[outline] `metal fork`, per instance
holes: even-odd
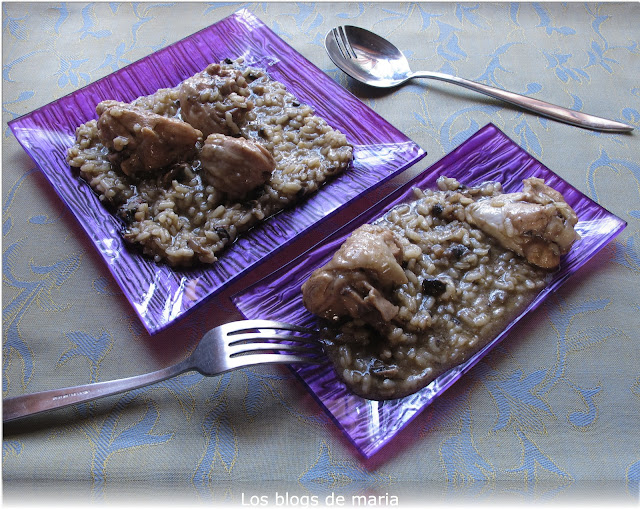
[[[214,376],[243,367],[260,364],[322,363],[325,359],[321,344],[315,337],[318,332],[305,327],[269,320],[245,320],[224,324],[209,331],[205,334],[193,352],[184,360],[174,365],[149,373],[121,379],[46,391],[14,397],[3,400],[3,423],[49,410],[57,409],[111,395],[147,386],[171,378],[188,371],[196,371],[206,376]]]

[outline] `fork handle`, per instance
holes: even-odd
[[[572,125],[596,130],[616,132],[630,132],[635,128],[623,123],[598,117],[566,108],[533,98],[486,85],[455,76],[436,72],[422,71],[413,73],[410,78],[429,78],[456,84],[464,87],[507,102],[550,118]]]
[[[194,368],[192,363],[187,359],[179,363],[160,370],[127,378],[40,392],[4,399],[2,407],[3,413],[3,423],[49,410],[57,409],[77,404],[147,386],[171,378]]]

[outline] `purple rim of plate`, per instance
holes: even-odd
[[[100,253],[122,290],[150,334],[158,332],[223,288],[247,270],[286,245],[306,229],[336,213],[339,208],[365,191],[371,190],[424,157],[426,153],[411,140],[388,123],[287,44],[251,13],[243,9],[217,23],[125,67],[81,89],[10,122],[9,126],[18,141],[48,179],[56,192],[69,208]],[[120,235],[121,225],[100,203],[97,197],[66,163],[66,150],[75,142],[75,127],[95,117],[95,106],[103,99],[131,100],[177,84],[213,62],[244,57],[247,64],[266,69],[272,78],[281,82],[300,100],[308,104],[333,127],[343,132],[354,147],[354,161],[350,167],[296,207],[277,214],[243,236],[211,266],[188,270],[177,270],[151,261],[126,247]]]
[[[317,267],[324,265],[355,228],[378,218],[395,205],[412,200],[413,188],[435,188],[437,178],[442,175],[458,179],[462,184],[473,185],[489,180],[501,182],[505,192],[521,191],[523,178],[538,177],[563,194],[566,200],[575,210],[579,218],[576,228],[581,238],[562,260],[561,266],[553,275],[552,279],[527,308],[487,345],[466,362],[450,370],[416,393],[401,399],[379,402],[364,399],[351,393],[337,377],[331,365],[291,367],[312,394],[360,453],[368,458],[374,455],[405,427],[423,410],[498,344],[523,316],[535,309],[573,274],[625,228],[626,222],[606,210],[569,184],[522,149],[492,124],[488,124],[453,151],[343,227],[325,241],[300,256],[281,269],[244,291],[232,297],[233,302],[247,319],[264,318],[312,326],[318,322],[302,305],[300,286]]]

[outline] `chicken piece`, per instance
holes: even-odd
[[[579,237],[573,228],[578,220],[574,211],[566,202],[562,194],[548,186],[540,178],[528,178],[523,181],[523,192],[502,194],[474,202],[466,207],[465,214],[468,222],[499,241],[502,246],[515,252],[534,265],[551,270],[560,264],[560,256],[567,253],[573,244]]]
[[[238,124],[253,107],[253,103],[247,99],[250,91],[241,71],[237,69],[224,68],[219,64],[211,64],[202,72],[184,81],[179,88],[178,95],[182,118],[191,125],[203,132],[204,138],[214,133],[231,135],[240,133]]]
[[[188,124],[175,118],[165,117],[129,104],[111,100],[99,103],[96,108],[99,118],[97,124],[99,137],[103,145],[115,153],[112,159],[119,162],[122,170],[126,175],[153,171],[194,156],[197,151],[196,143],[202,139],[202,133]]]
[[[393,232],[389,229],[373,225],[365,224],[353,232],[325,266],[316,270],[302,286],[303,302],[307,309],[318,316],[335,322],[343,317],[349,317],[373,324],[390,321],[399,313],[399,308],[389,300],[391,292],[398,286],[407,282],[407,277],[400,264],[403,257],[403,248]]]
[[[220,191],[225,193],[231,199],[240,199],[246,196],[254,189],[265,184],[269,179],[276,165],[273,157],[261,144],[242,138],[235,138],[219,134],[212,134],[205,141],[200,157],[206,180]]]

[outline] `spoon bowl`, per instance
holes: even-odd
[[[325,47],[332,61],[344,72],[356,80],[370,86],[380,88],[390,88],[397,87],[414,78],[428,78],[455,84],[509,103],[546,117],[572,125],[595,130],[614,132],[630,132],[635,128],[623,123],[598,117],[552,104],[533,98],[486,85],[452,75],[429,71],[413,72],[404,54],[390,42],[374,33],[359,27],[346,25],[332,29],[325,38]]]
[[[412,72],[408,61],[402,52],[387,40],[373,33],[361,28],[352,26],[345,26],[343,32],[337,34],[332,31],[327,34],[325,45],[330,57],[338,67],[353,78],[370,86],[381,88],[391,88],[401,85],[410,79]]]

